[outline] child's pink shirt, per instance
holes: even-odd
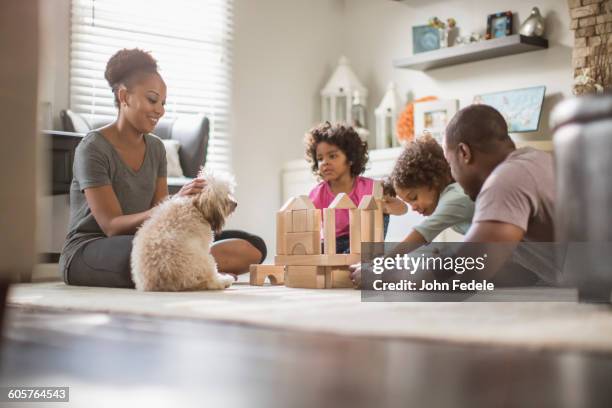
[[[332,191],[328,182],[322,181],[310,192],[309,196],[317,209],[328,208],[336,196]],[[372,194],[374,180],[369,178],[357,176],[355,181],[353,189],[349,195],[352,201],[358,206],[363,196]],[[336,210],[336,237],[349,235],[349,213],[347,209]]]

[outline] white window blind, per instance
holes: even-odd
[[[159,70],[168,87],[165,118],[173,118],[186,114],[203,114],[209,118],[211,130],[206,163],[207,167],[228,170],[231,164],[229,125],[231,66],[231,47],[233,24],[232,0],[72,0],[70,71],[70,108],[89,119],[94,116],[107,116],[110,120],[116,117],[113,95],[104,78],[104,72],[107,61],[117,51],[124,48],[139,48],[150,52],[158,62]]]

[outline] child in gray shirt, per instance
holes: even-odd
[[[430,242],[445,229],[450,228],[464,235],[470,227],[474,211],[474,204],[469,197],[465,195],[461,186],[452,179],[449,165],[444,156],[442,148],[430,135],[424,135],[408,144],[398,159],[390,177],[398,197],[411,206],[413,210],[427,217],[402,241],[408,246],[403,246],[404,250],[410,251]]]

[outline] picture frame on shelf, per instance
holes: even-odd
[[[491,39],[504,37],[512,34],[513,19],[513,15],[511,11],[499,12],[501,13],[490,14],[487,18],[486,40]]]
[[[542,109],[545,93],[545,86],[535,86],[537,87],[524,88],[491,93],[475,95],[473,100],[473,104],[485,104],[493,107],[501,113],[508,125],[508,133],[530,132],[537,131],[539,127]]]
[[[440,32],[438,28],[427,25],[423,25],[419,26],[413,26],[412,29],[413,53],[414,54],[436,50],[440,48]]]
[[[442,144],[442,139],[447,125],[458,110],[459,105],[459,101],[455,99],[439,100],[416,103],[414,105],[414,129],[415,139],[426,133],[430,134],[438,143]]]

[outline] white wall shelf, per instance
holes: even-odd
[[[548,40],[535,37],[528,37],[517,34],[499,38],[481,41],[476,43],[461,45],[420,53],[409,57],[396,59],[393,61],[394,67],[410,69],[423,71],[477,61],[522,53],[544,49],[548,48]]]

